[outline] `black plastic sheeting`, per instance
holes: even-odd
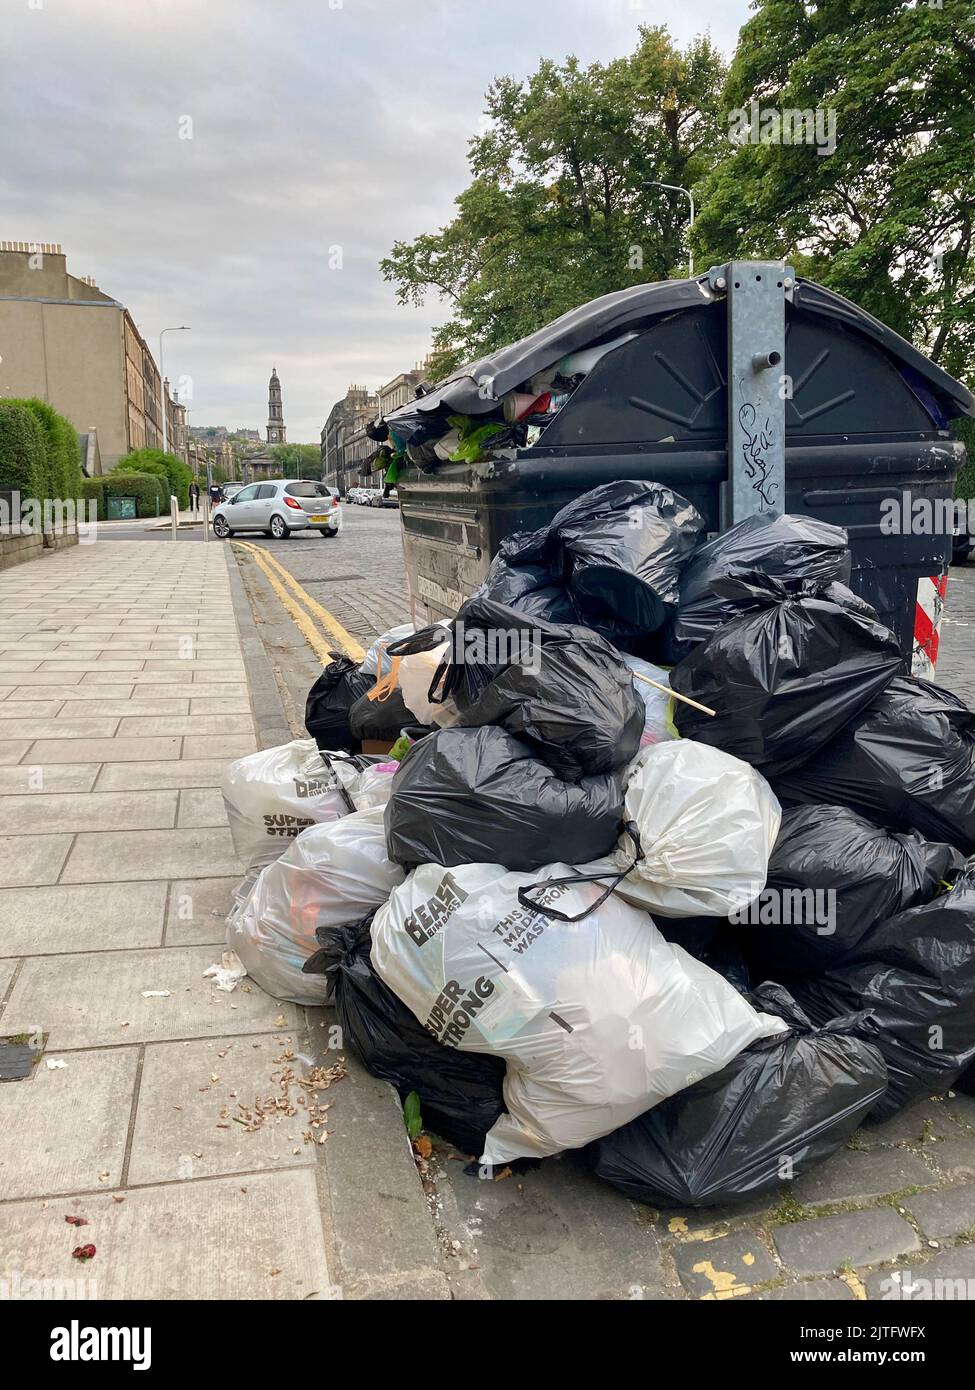
[[[905,669],[896,636],[876,621],[869,606],[839,584],[821,585],[813,581],[783,581],[751,571],[746,575],[715,579],[714,591],[747,609],[742,617],[718,629],[670,672],[671,688],[717,711],[713,718],[677,701],[673,716],[681,736],[715,746],[752,764],[769,777],[805,763]]]
[[[431,734],[412,745],[395,776],[384,819],[388,853],[404,867],[431,862],[450,867],[467,863],[502,863],[511,871],[532,871],[553,863],[582,864],[609,852],[615,845],[623,817],[622,780],[613,772],[567,783],[536,757],[529,746],[495,726],[472,729],[448,728]]]
[[[452,661],[445,674],[444,694],[452,696],[459,710],[461,727],[495,725],[524,740],[545,763],[568,781],[619,769],[631,761],[639,750],[645,722],[645,705],[635,689],[632,673],[616,650],[596,633],[579,626],[560,626],[527,616],[501,604],[475,596],[460,609],[453,631]],[[518,657],[510,665],[477,668],[478,658],[490,660],[492,646],[496,655]]]
[[[332,982],[336,1009],[345,1044],[371,1074],[394,1085],[403,1100],[412,1090],[419,1094],[424,1127],[466,1152],[475,1155],[482,1153],[484,1137],[505,1108],[502,1091],[506,1065],[502,1059],[447,1047],[437,1041],[375,973],[369,960],[371,914],[359,923],[335,928],[318,928],[317,937],[322,946],[302,966],[305,973],[327,975]]]
[[[360,749],[360,740],[354,735],[350,726],[350,712],[353,706],[376,682],[375,675],[361,673],[357,663],[341,653],[332,651],[331,661],[310,689],[306,700],[305,723],[308,734],[315,739],[319,749],[324,751],[343,750],[357,753]]]
[[[871,1113],[871,1120],[884,1120],[917,1099],[950,1088],[975,1059],[975,861],[971,859],[950,892],[871,927],[841,964],[819,977],[788,977],[782,981],[802,1007],[817,1024],[852,1014],[865,1014],[877,1029],[872,1038],[884,1056],[889,1074],[888,1091]]]
[[[889,832],[843,806],[813,805],[786,809],[770,860],[765,890],[743,915],[747,920],[734,931],[756,978],[777,978],[782,971],[819,973],[828,970],[855,948],[874,924],[934,899],[964,866],[964,857],[949,844],[927,841],[916,833]]]
[[[581,622],[591,627],[621,649],[642,654],[649,638],[676,610],[679,598],[678,578],[706,524],[692,504],[668,487],[649,481],[618,480],[596,488],[572,500],[541,530],[509,537],[504,556],[508,565],[547,566],[554,581],[561,580],[567,587]]]
[[[835,803],[845,805],[879,823],[898,829],[914,829],[931,838],[949,842],[968,855],[975,852],[975,715],[957,695],[917,678],[899,677],[858,717],[819,750],[812,761],[772,782],[777,795],[785,802]]]
[[[668,637],[669,659],[678,661],[707,639],[718,627],[741,616],[741,610],[733,600],[716,593],[712,587],[716,579],[742,572],[755,571],[783,580],[796,579],[849,584],[851,561],[846,532],[841,528],[814,518],[798,515],[763,514],[749,517],[695,550],[681,574],[679,608]]]
[[[632,1198],[662,1208],[719,1205],[753,1198],[799,1176],[840,1148],[883,1096],[887,1082],[885,1063],[878,1049],[835,1023],[816,1030],[806,1021],[788,1034],[763,1040],[742,1051],[726,1068],[669,1098],[595,1145],[595,1173]],[[757,996],[756,1006],[768,1009],[768,1001]]]

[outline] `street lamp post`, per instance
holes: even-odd
[[[175,331],[190,331],[188,326],[183,325],[164,329],[160,332],[159,341],[160,402],[162,426],[162,445],[163,453],[167,452],[167,425],[165,379],[163,364],[163,337],[166,332]]]
[[[670,191],[674,191],[682,194],[688,198],[690,206],[689,231],[693,229],[695,218],[695,206],[693,194],[690,189],[657,181],[650,181],[646,186],[655,186]],[[693,254],[689,244],[688,250],[689,262],[689,277],[694,277]]]

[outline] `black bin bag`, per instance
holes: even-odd
[[[515,567],[508,561],[508,540],[518,540],[517,536],[504,538],[493,560],[483,585],[473,597],[484,598],[506,605],[525,615],[554,623],[576,624],[579,619],[570,595],[559,577],[544,563]]]
[[[662,1208],[722,1205],[756,1197],[805,1172],[838,1150],[882,1097],[887,1083],[885,1063],[877,1048],[836,1023],[816,1030],[806,1019],[787,1033],[762,1040],[746,1048],[725,1068],[664,1101],[595,1145],[595,1173],[631,1198]],[[758,1007],[768,1010],[768,1001],[758,998]]]
[[[617,651],[589,628],[552,624],[484,598],[472,598],[461,608],[454,626],[451,659],[443,682],[444,697],[452,697],[460,713],[460,726],[498,725],[525,741],[547,765],[569,780],[622,768],[639,752],[646,716],[644,703],[635,690],[632,673]],[[504,658],[501,664],[492,663],[495,656]]]
[[[581,864],[606,854],[615,846],[623,818],[623,782],[612,772],[567,783],[536,757],[530,747],[494,725],[475,729],[449,728],[432,733],[411,746],[395,776],[384,816],[388,854],[404,867],[431,862],[449,867],[467,863],[498,863],[513,871],[531,871],[554,863]]]
[[[723,624],[741,615],[733,601],[714,592],[714,580],[743,571],[756,571],[783,580],[805,580],[849,584],[852,563],[845,530],[809,516],[773,514],[752,515],[694,551],[680,575],[680,604],[669,635],[669,654],[672,661],[680,660]]]
[[[843,962],[821,976],[788,977],[783,981],[801,1006],[817,1024],[852,1014],[864,1015],[875,1031],[871,1035],[885,1058],[889,1077],[888,1091],[871,1113],[871,1120],[884,1120],[915,1100],[950,1088],[975,1059],[975,859],[970,859],[952,887],[929,903],[908,910],[871,927]]]
[[[511,565],[545,565],[567,585],[580,620],[598,631],[616,646],[639,655],[646,649],[648,639],[677,609],[680,573],[704,530],[705,521],[690,502],[661,483],[637,480],[618,480],[600,486],[568,502],[544,529],[511,537],[504,554]]]
[[[964,866],[964,857],[949,844],[927,841],[915,832],[891,833],[845,807],[816,804],[786,809],[770,859],[765,889],[739,916],[733,932],[756,978],[778,978],[783,973],[821,973],[844,959],[875,923],[934,899]]]
[[[677,701],[673,716],[681,736],[716,746],[772,776],[802,764],[861,711],[905,668],[896,636],[877,621],[871,608],[841,585],[777,579],[753,572],[714,580],[715,592],[736,602],[744,615],[718,629],[670,672],[671,688],[715,710],[715,718]]]
[[[352,707],[376,682],[375,674],[362,674],[357,663],[340,653],[332,651],[332,659],[310,689],[306,700],[305,723],[308,734],[315,739],[320,750],[360,752],[361,742],[351,731],[349,715]]]
[[[933,839],[947,841],[966,854],[975,853],[975,716],[962,699],[939,686],[908,676],[896,678],[868,709],[825,745],[809,763],[773,780],[775,792],[783,802],[830,802],[842,804],[882,824],[898,829],[913,829]]]
[[[353,736],[362,741],[396,741],[404,727],[416,724],[415,718],[404,702],[401,690],[396,689],[383,700],[370,701],[367,695],[361,695],[349,710],[349,725]],[[376,683],[373,677],[370,688]]]
[[[358,924],[316,930],[321,948],[304,963],[303,972],[329,976],[344,1043],[371,1074],[394,1085],[402,1101],[412,1090],[419,1094],[424,1127],[474,1156],[481,1154],[485,1135],[505,1109],[502,1090],[506,1067],[502,1058],[458,1050],[439,1043],[374,972],[370,962],[372,913]]]

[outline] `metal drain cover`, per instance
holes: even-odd
[[[0,1036],[0,1081],[17,1081],[30,1078],[43,1053],[43,1044],[40,1048],[30,1041],[29,1035]]]

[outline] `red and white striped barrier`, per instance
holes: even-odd
[[[944,574],[918,579],[912,664],[912,674],[923,679],[934,679],[940,640],[940,628],[944,607],[948,575],[946,571]]]

